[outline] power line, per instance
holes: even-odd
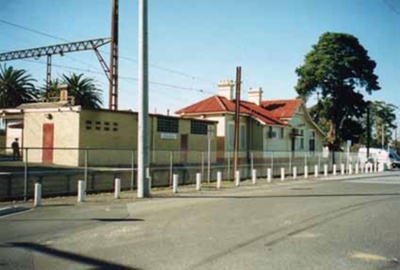
[[[27,27],[14,23],[1,19],[0,18],[0,22],[4,23],[5,24],[13,26],[20,29],[51,38],[58,40],[60,40],[66,42],[70,42],[72,41],[53,35],[40,31]],[[148,66],[152,67],[165,71],[175,74],[193,79],[196,79],[216,85],[214,82],[211,82],[199,77],[195,76],[179,71],[168,68],[163,67],[155,64],[151,64]],[[137,62],[137,60],[129,57],[123,56],[120,55],[119,58],[127,60],[133,62]],[[102,50],[98,50],[106,54],[110,54],[111,53]],[[90,64],[85,63],[88,65]]]
[[[44,32],[39,31],[34,29],[23,26],[10,22],[6,21],[2,19],[0,19],[0,23],[1,22],[5,24],[13,26],[21,29],[35,33],[41,35],[55,39],[61,40],[66,42],[70,42],[70,41],[63,38],[48,34]]]
[[[173,88],[184,90],[199,92],[201,93],[214,94],[213,92],[208,91],[201,89],[195,89],[190,87],[186,87],[172,84],[165,83],[152,81],[149,81],[150,84]],[[75,70],[88,73],[104,75],[103,72],[99,71],[95,71],[87,69],[83,69],[81,68],[64,65],[58,64],[51,64],[56,67],[63,68],[71,70]],[[119,76],[119,78],[130,81],[137,81],[138,79],[134,77],[124,76]],[[47,63],[42,61],[37,61],[24,59],[23,61],[39,64],[47,65]]]
[[[396,7],[387,0],[383,0],[384,3],[393,11],[398,15],[400,15],[400,11],[396,9]]]

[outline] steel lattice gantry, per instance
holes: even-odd
[[[80,51],[89,50],[94,50],[99,61],[111,85],[113,81],[110,75],[110,69],[102,57],[98,50],[98,48],[111,42],[111,38],[102,38],[100,39],[96,39],[74,42],[42,47],[28,49],[8,52],[0,53],[0,62],[7,61],[30,58],[37,58],[43,56],[47,56],[47,78],[46,76],[47,89],[49,89],[51,82],[51,57],[58,54],[62,56],[66,53],[76,52]],[[114,69],[116,67],[111,67]]]

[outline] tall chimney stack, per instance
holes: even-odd
[[[60,98],[60,102],[67,102],[68,100],[68,85],[64,84],[59,86]]]
[[[262,99],[262,94],[263,92],[261,86],[260,88],[254,89],[249,89],[248,94],[248,101],[254,103],[259,106],[261,105]]]
[[[218,84],[219,92],[218,96],[222,96],[228,99],[229,100],[233,100],[234,88],[235,84],[233,80],[221,80]]]

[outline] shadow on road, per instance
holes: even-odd
[[[110,222],[141,222],[145,221],[144,219],[128,218],[70,218],[72,219],[64,218],[52,218],[48,219],[44,218],[34,219],[28,218],[30,219],[14,219],[10,220],[4,219],[0,219],[0,223],[13,222],[25,222],[30,221],[28,222],[36,221],[40,222],[47,221],[66,221],[64,222],[71,221],[89,221]]]
[[[70,252],[58,250],[53,248],[38,244],[34,243],[26,242],[17,242],[15,243],[8,243],[8,247],[13,247],[20,248],[28,250],[32,252],[36,252],[50,256],[55,257],[77,263],[87,265],[94,267],[93,269],[118,269],[137,270],[141,270],[138,268],[136,268],[99,259],[81,255]]]

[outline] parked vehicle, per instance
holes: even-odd
[[[358,152],[358,156],[360,163],[364,163],[364,164],[369,162],[372,163],[383,164],[383,165],[385,169],[394,168],[400,168],[400,158],[394,151],[390,150],[388,151],[383,149],[375,148],[369,148],[369,157],[367,157],[367,148],[365,147],[361,147]]]
[[[390,151],[389,153],[389,157],[391,160],[392,164],[392,168],[400,168],[400,156],[394,151]]]

